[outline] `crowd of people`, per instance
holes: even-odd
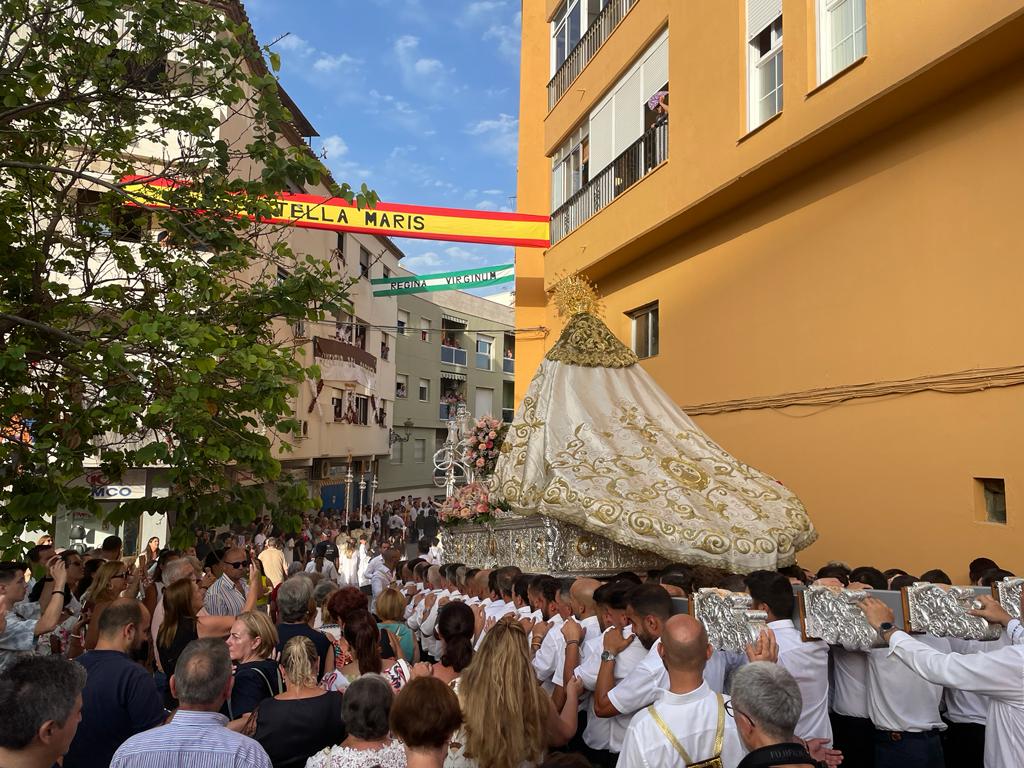
[[[200,534],[194,549],[175,551],[150,541],[142,557],[124,559],[116,536],[88,555],[40,541],[24,562],[0,562],[0,766],[238,766],[519,768],[523,766],[741,766],[1006,767],[1020,765],[1024,747],[1024,629],[993,600],[983,599],[977,614],[1006,628],[1001,638],[987,643],[907,634],[897,629],[886,603],[869,597],[861,605],[880,638],[879,647],[862,653],[803,639],[794,615],[794,585],[817,582],[863,590],[893,590],[918,580],[951,583],[941,570],[917,575],[833,563],[812,574],[795,566],[741,576],[689,565],[592,579],[522,573],[516,566],[482,570],[440,560],[433,537],[420,537],[415,558],[381,538],[322,517],[305,521],[302,533],[289,536],[261,522],[242,530]],[[672,601],[704,586],[745,593],[768,618],[767,629],[742,653],[714,650],[704,627]],[[985,585],[1010,575],[987,559],[971,562],[970,582]]]

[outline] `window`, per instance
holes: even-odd
[[[360,265],[360,276],[364,278],[368,278],[370,274],[370,266],[371,256],[369,251],[365,247],[360,247],[360,253],[359,257]]]
[[[403,463],[403,442],[395,442],[391,447],[391,458],[390,460],[392,464],[399,464]]]
[[[422,341],[429,342],[430,340],[431,322],[429,319],[420,317],[420,337]]]
[[[383,333],[380,348],[380,355],[381,359],[386,361],[389,360],[390,352],[390,337],[385,333]]]
[[[346,264],[345,251],[345,233],[340,232],[337,233],[336,246],[334,251],[334,255],[341,260],[342,264]]]
[[[398,335],[405,335],[406,329],[409,323],[410,317],[407,311],[398,310],[397,331]]]
[[[355,397],[356,423],[360,425],[367,425],[369,422],[369,398],[364,396],[357,395]]]
[[[1007,520],[1006,505],[1005,480],[1001,478],[975,478],[976,486],[976,504],[977,508],[976,517],[979,521],[1001,524],[1006,524]]]
[[[647,306],[628,313],[632,321],[633,349],[640,358],[647,358],[657,355],[659,350],[659,316],[658,303],[656,302]]]
[[[424,463],[426,459],[426,439],[414,439],[414,461],[417,463]]]
[[[404,374],[396,374],[396,398],[407,398],[408,392],[408,375]]]
[[[391,269],[385,266],[383,267],[382,268],[382,277],[386,278],[390,278],[392,275]]]
[[[557,71],[580,40],[583,28],[584,3],[579,0],[567,0],[556,14],[552,21],[552,76]]]
[[[494,415],[494,388],[489,388],[477,387],[475,393],[475,414],[477,418]]]
[[[589,123],[585,122],[561,145],[552,158],[552,211],[560,207],[589,181]]]
[[[127,86],[141,92],[158,93],[162,90],[162,84],[167,78],[167,57],[163,56],[149,60],[140,59],[140,52],[119,49],[115,49],[109,56],[110,60],[119,62],[125,67],[124,81]]]
[[[420,378],[419,381],[418,390],[419,400],[422,402],[429,402],[430,383],[429,379]]]
[[[491,370],[492,365],[491,361],[492,357],[493,342],[493,338],[488,336],[478,335],[476,343],[476,368],[483,370]]]
[[[111,208],[105,209],[102,214],[109,217],[109,221],[99,221],[102,193],[97,190],[80,189],[76,193],[75,201],[76,215],[79,232],[86,236],[99,237],[103,238],[112,236],[118,241],[141,242],[144,232],[149,226],[149,213],[141,209],[113,204]]]
[[[783,39],[782,16],[780,15],[767,26],[757,32],[750,40],[748,51],[749,66],[748,87],[748,129],[753,130],[781,111],[783,106],[783,60],[782,49]]]
[[[818,54],[819,82],[824,82],[866,55],[866,0],[817,0],[817,22],[819,49]]]

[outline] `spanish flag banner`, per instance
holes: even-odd
[[[361,209],[343,199],[304,194],[283,193],[274,200],[275,216],[261,219],[267,223],[328,230],[433,240],[527,247],[547,248],[550,244],[548,216],[380,203],[373,209]],[[163,200],[164,194],[177,185],[171,180],[140,176],[122,178],[123,189],[130,203],[151,207],[169,207]],[[251,216],[243,206],[239,206],[238,216]]]
[[[377,297],[414,293],[476,288],[514,281],[514,263],[494,266],[426,275],[412,275],[404,277],[376,278],[371,280],[371,284],[382,287],[374,290],[373,295]]]

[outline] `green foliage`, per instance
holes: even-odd
[[[300,358],[272,321],[323,320],[347,306],[348,282],[333,272],[325,254],[293,254],[282,229],[229,216],[240,194],[256,214],[271,212],[264,200],[291,186],[327,182],[332,192],[362,206],[376,204],[374,192],[333,184],[319,160],[293,134],[276,83],[236,5],[169,0],[5,0],[0,26],[0,255],[0,551],[12,549],[22,531],[40,527],[62,507],[101,512],[80,479],[93,462],[114,483],[130,468],[163,465],[170,495],[122,503],[116,521],[154,511],[173,515],[172,544],[186,544],[197,527],[248,521],[269,511],[285,521],[314,506],[305,488],[281,480],[282,433],[299,428],[290,405],[299,385],[317,370]],[[184,207],[173,212],[125,207],[119,179],[132,173],[170,178],[187,186],[171,196]],[[270,53],[273,72],[281,62]]]

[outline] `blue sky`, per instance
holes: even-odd
[[[258,39],[281,54],[280,81],[320,133],[312,148],[326,153],[325,161],[338,180],[357,186],[364,181],[386,202],[509,211],[514,207],[520,29],[520,0],[245,0]],[[417,274],[512,262],[512,248],[401,239],[395,240],[408,257],[402,263]],[[509,285],[480,290],[480,294],[506,291]]]

